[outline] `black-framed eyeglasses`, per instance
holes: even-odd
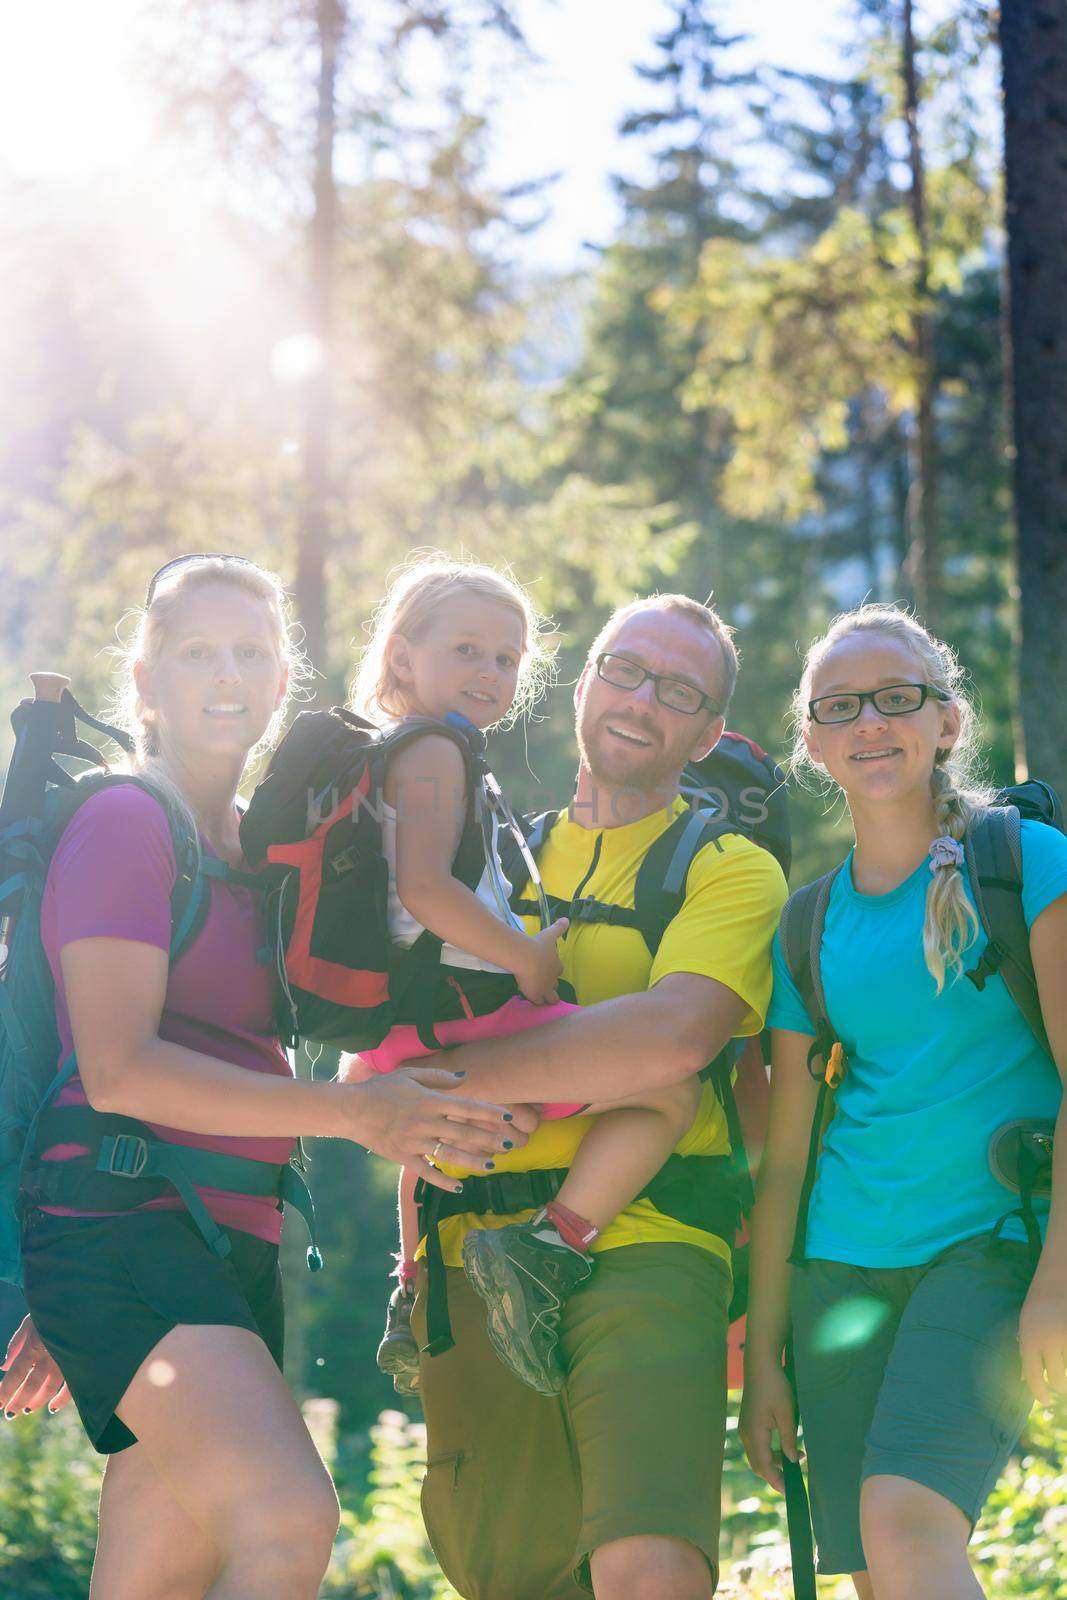
[[[153,574],[148,583],[145,602],[145,610],[151,605],[159,581],[166,575],[192,563],[209,560],[220,560],[230,563],[258,569],[257,563],[246,558],[226,552],[196,552],[182,555],[166,562]]]
[[[596,672],[603,681],[629,692],[635,691],[647,680],[652,681],[658,702],[670,709],[685,715],[694,715],[706,708],[716,715],[720,713],[720,707],[714,699],[692,684],[680,679],[653,673],[626,657],[611,653],[602,653],[595,661]]]
[[[850,692],[821,696],[808,702],[808,712],[814,722],[825,725],[847,723],[857,719],[865,702],[871,702],[881,715],[889,717],[907,715],[919,711],[929,697],[947,703],[952,696],[927,683],[902,683],[885,686],[872,691]]]

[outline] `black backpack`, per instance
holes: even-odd
[[[992,804],[974,817],[962,840],[971,888],[988,943],[976,967],[964,975],[981,991],[990,977],[999,974],[1041,1046],[1049,1049],[1031,957],[1022,901],[1023,875],[1020,821],[1035,820],[1064,832],[1062,807],[1054,789],[1038,779],[998,791]],[[833,1113],[833,1097],[847,1063],[847,1046],[838,1037],[827,1014],[820,969],[820,951],[827,907],[839,867],[792,893],[783,910],[780,931],[783,956],[812,1021],[814,1040],[808,1056],[808,1069],[820,1083],[790,1260],[797,1264],[803,1262],[808,1212],[822,1139]],[[1019,1216],[1023,1219],[1032,1247],[1040,1248],[1040,1238],[1031,1203],[1033,1195],[1050,1192],[1052,1135],[1048,1124],[1036,1121],[1018,1123],[996,1132],[990,1148],[990,1161],[1000,1181],[1020,1194]]]
[[[91,796],[119,784],[134,784],[160,802],[167,817],[178,871],[172,896],[170,961],[173,965],[199,933],[210,907],[210,879],[241,879],[220,860],[202,857],[196,833],[162,793],[140,778],[110,773],[97,750],[78,736],[79,723],[107,736],[128,753],[133,745],[127,734],[85,713],[58,675],[36,676],[37,699],[21,701],[11,716],[16,741],[0,805],[0,917],[2,921],[3,965],[0,975],[0,1279],[21,1282],[21,1223],[27,1206],[57,1206],[89,1211],[121,1212],[177,1191],[209,1247],[222,1257],[230,1253],[230,1240],[205,1209],[195,1186],[282,1198],[302,1211],[314,1241],[313,1209],[307,1187],[297,1169],[163,1142],[140,1121],[80,1105],[56,1106],[52,1102],[78,1068],[73,1052],[58,1066],[60,1043],[55,1021],[53,980],[40,937],[41,900],[52,853],[74,815]],[[60,1142],[85,1146],[85,1153],[67,1161],[37,1161],[39,1148]],[[93,768],[75,779],[60,762],[71,759]],[[308,1265],[322,1265],[313,1243]]]
[[[461,1013],[463,999],[479,1014],[497,1009],[517,988],[510,974],[470,972],[460,998],[441,981],[441,939],[426,929],[409,949],[394,945],[388,930],[388,869],[381,844],[386,763],[398,750],[430,732],[452,739],[464,760],[468,807],[452,870],[458,880],[474,890],[485,871],[494,816],[500,827],[518,829],[484,760],[484,736],[465,718],[455,713],[443,720],[411,717],[386,731],[341,707],[325,712],[300,714],[278,748],[242,819],[240,831],[245,858],[260,871],[268,891],[272,950],[283,994],[282,1032],[294,1044],[302,1038],[357,1052],[376,1047],[396,1023],[414,1024],[427,1047],[438,1048],[433,1023]]]

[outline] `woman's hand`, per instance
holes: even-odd
[[[4,1375],[0,1383],[0,1405],[8,1419],[20,1412],[31,1412],[46,1404],[50,1413],[55,1413],[68,1404],[71,1398],[58,1367],[42,1343],[31,1318],[28,1314],[11,1337],[2,1366]]]
[[[779,1493],[785,1492],[779,1452],[774,1443],[775,1433],[780,1443],[780,1452],[793,1461],[799,1460],[795,1412],[791,1390],[783,1368],[769,1362],[756,1367],[746,1367],[739,1423],[739,1432],[751,1469]]]
[[[1021,1310],[1019,1328],[1019,1345],[1023,1378],[1040,1404],[1048,1404],[1059,1394],[1067,1393],[1067,1284],[1059,1275],[1043,1274],[1039,1265]]]
[[[338,1085],[342,1101],[342,1135],[404,1166],[433,1185],[457,1193],[463,1184],[438,1170],[434,1162],[492,1170],[494,1154],[525,1143],[528,1135],[519,1127],[512,1112],[501,1106],[460,1097],[457,1091],[463,1075],[440,1067],[413,1065],[362,1083]]]

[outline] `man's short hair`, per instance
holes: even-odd
[[[738,651],[733,641],[734,629],[724,622],[714,609],[685,595],[673,593],[657,594],[637,599],[616,609],[602,627],[590,648],[588,659],[592,662],[601,654],[614,631],[630,617],[646,611],[662,611],[682,615],[694,621],[717,641],[722,656],[722,682],[718,699],[722,715],[727,711],[736,683],[739,666]]]

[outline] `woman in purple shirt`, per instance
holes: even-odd
[[[284,707],[293,658],[283,591],[273,575],[236,557],[194,556],[170,563],[154,577],[130,660],[128,720],[138,742],[137,775],[156,792],[125,784],[94,794],[75,814],[53,855],[42,910],[42,939],[53,972],[62,1058],[75,1049],[79,1068],[59,1103],[140,1119],[168,1143],[283,1165],[298,1135],[345,1136],[397,1161],[419,1160],[431,1148],[442,1161],[470,1163],[523,1138],[498,1108],[444,1094],[456,1077],[439,1069],[419,1069],[353,1085],[297,1081],[275,1035],[272,978],[255,957],[263,939],[256,892],[215,879],[207,918],[192,944],[170,965],[171,899],[177,872],[168,811],[186,811],[206,856],[241,866],[236,792],[251,752],[273,733]],[[6,1409],[42,1403],[62,1372],[94,1445],[107,1455],[92,1600],[314,1600],[337,1527],[336,1494],[281,1373],[282,1307],[277,1258],[282,1216],[276,1198],[198,1186],[199,1199],[231,1244],[225,1259],[211,1250],[177,1194],[117,1214],[40,1205],[27,1214],[24,1242],[26,1290],[33,1321],[16,1336],[17,1354],[0,1391]],[[71,1160],[86,1147],[44,1139],[40,1162]]]

